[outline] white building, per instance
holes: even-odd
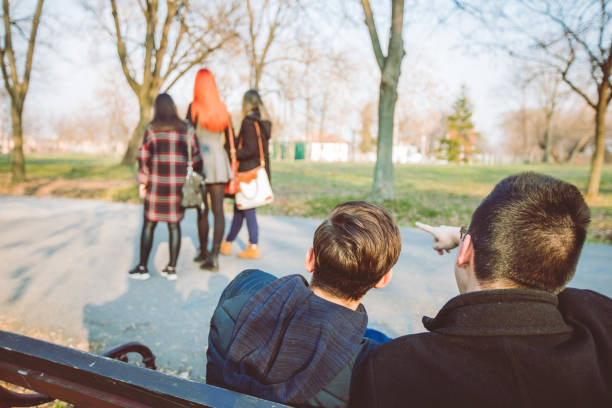
[[[349,158],[349,143],[340,137],[334,135],[323,133],[315,133],[310,136],[310,160],[320,162],[347,162]]]
[[[392,159],[393,163],[405,164],[410,163],[419,163],[423,162],[423,156],[415,145],[402,142],[400,142],[393,145]]]

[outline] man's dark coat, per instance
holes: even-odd
[[[573,289],[567,289],[557,296],[542,291],[513,289],[472,292],[452,298],[433,319],[424,317],[423,322],[429,332],[404,336],[387,343],[371,354],[354,374],[351,389],[351,406],[356,407],[527,407],[612,407],[612,300],[593,291]]]

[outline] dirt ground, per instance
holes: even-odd
[[[76,179],[54,178],[33,178],[20,183],[10,183],[10,176],[12,175],[8,174],[0,174],[0,194],[40,197],[59,197],[82,198],[99,199],[107,201],[117,201],[116,193],[124,189],[135,188],[135,182],[130,180],[116,180]],[[132,200],[128,199],[119,201],[136,202],[138,200]]]

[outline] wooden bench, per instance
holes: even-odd
[[[258,408],[285,407],[280,404],[155,371],[155,358],[147,347],[138,343],[129,343],[111,350],[100,356],[0,330],[0,380],[32,390],[41,394],[22,394],[13,392],[0,387],[0,407],[25,406],[34,406],[57,399],[84,407],[121,407],[125,408],[164,407],[253,407]],[[135,352],[141,355],[146,368],[127,364],[127,353]]]

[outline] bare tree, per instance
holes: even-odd
[[[552,135],[553,118],[557,112],[558,106],[562,100],[563,94],[560,88],[561,82],[561,78],[557,75],[542,74],[538,76],[537,85],[539,97],[539,104],[542,110],[544,117],[544,133],[541,145],[543,151],[542,162],[547,163],[552,162],[551,149],[553,144]]]
[[[398,99],[396,107],[395,124],[395,142],[409,143],[420,148],[422,154],[427,155],[435,143],[439,142],[437,136],[445,136],[446,131],[442,130],[440,135],[438,131],[442,127],[447,128],[444,118],[448,116],[448,112],[443,112],[451,102],[447,84],[444,79],[436,76],[434,66],[435,62],[428,60],[427,56],[420,52],[415,46],[410,46],[410,63],[407,67],[408,71],[403,74],[398,85]]]
[[[28,91],[39,24],[41,18],[44,0],[38,0],[33,17],[29,19],[20,19],[11,17],[9,1],[3,0],[2,14],[4,31],[4,44],[0,45],[0,62],[5,88],[9,95],[11,104],[11,110],[12,136],[14,144],[12,155],[12,182],[24,181],[25,177],[25,159],[23,149],[23,129],[22,120],[24,103]],[[14,47],[13,30],[24,36],[27,43],[27,47],[21,79],[17,61],[18,57]],[[30,22],[30,34],[26,36],[21,25],[25,21]]]
[[[346,92],[337,92],[338,89],[342,89],[355,77],[345,75],[349,72],[355,73],[357,65],[348,53],[336,50],[326,46],[320,37],[310,41],[305,42],[291,52],[291,58],[281,62],[275,67],[275,82],[278,87],[279,95],[285,105],[292,109],[291,124],[295,132],[293,136],[304,136],[305,146],[305,160],[310,160],[313,135],[339,131],[338,127],[346,126],[342,119],[347,117],[339,112],[350,106],[351,102],[347,101]],[[336,129],[331,129],[339,124]],[[344,98],[342,102],[338,100]]]
[[[458,0],[454,0],[458,7],[476,17],[491,31],[502,35],[497,38],[498,45],[515,57],[537,62],[542,66],[552,70],[578,95],[595,111],[595,145],[587,190],[587,197],[596,197],[599,191],[605,148],[605,134],[606,112],[612,96],[610,78],[612,67],[612,33],[610,1],[579,0],[573,1],[551,0],[543,0],[536,2],[525,0],[477,2]],[[586,137],[576,149],[581,150],[592,139]]]
[[[404,0],[391,0],[392,13],[387,55],[385,56],[381,47],[373,14],[369,0],[361,0],[362,7],[365,15],[365,20],[370,36],[376,60],[381,72],[379,96],[378,120],[377,159],[374,174],[374,179],[372,192],[373,196],[382,200],[395,200],[394,179],[394,172],[392,160],[394,115],[397,98],[397,88],[401,71],[401,63],[405,53],[403,45]]]
[[[567,109],[555,111],[556,117],[552,124],[548,124],[545,110],[541,108],[523,108],[512,111],[504,112],[502,126],[506,135],[505,142],[505,147],[514,155],[530,161],[537,160],[543,153],[542,135],[546,133],[547,126],[550,133],[550,161],[557,163],[568,163],[573,160],[577,152],[576,147],[586,135],[592,136],[594,128],[594,123],[586,105],[580,107],[572,106]]]
[[[503,142],[504,150],[512,154],[515,158],[519,158],[524,162],[531,162],[535,159],[539,160],[541,153],[540,140],[545,128],[541,109],[529,108],[523,106],[518,109],[505,112],[502,116],[501,125],[505,135]]]
[[[521,67],[521,72],[518,82],[520,87],[523,92],[531,91],[534,95],[541,115],[543,125],[541,130],[542,134],[536,137],[536,143],[542,150],[542,162],[547,163],[552,162],[551,150],[553,146],[553,120],[557,115],[561,105],[567,98],[567,92],[563,88],[563,82],[561,77],[556,72],[548,70],[542,70],[539,66],[534,67],[530,63]],[[527,112],[524,108],[521,112]]]
[[[359,150],[364,154],[369,152],[373,150],[374,140],[372,136],[372,126],[374,122],[374,117],[375,107],[373,101],[364,105],[360,112],[361,120],[361,127],[359,131],[360,136],[361,140],[359,146]]]
[[[193,4],[188,0],[166,0],[162,6],[158,0],[143,0],[138,2],[140,16],[131,9],[120,11],[116,0],[109,0],[112,17],[112,26],[106,29],[114,38],[122,71],[127,82],[138,99],[139,107],[139,121],[132,134],[122,161],[123,165],[132,165],[135,160],[138,147],[142,139],[146,125],[151,120],[153,100],[161,92],[166,92],[191,69],[207,60],[210,55],[223,47],[236,36],[234,28],[237,24],[233,19],[237,17],[238,1],[225,2],[221,1]],[[129,18],[123,18],[124,12]]]
[[[261,80],[266,66],[270,64],[286,58],[287,57],[271,57],[272,53],[273,43],[278,43],[278,39],[285,34],[287,29],[293,26],[296,20],[296,13],[299,8],[298,0],[263,0],[254,5],[252,0],[246,0],[247,18],[247,32],[242,35],[245,50],[251,71],[250,76],[250,87],[254,89],[259,89]]]
[[[586,104],[580,108],[574,108],[563,112],[555,122],[555,126],[553,126],[553,132],[555,136],[554,142],[551,148],[551,155],[554,160],[559,163],[570,163],[578,152],[578,147],[583,144],[584,140],[591,139],[594,132],[595,125],[592,119],[591,109]]]

